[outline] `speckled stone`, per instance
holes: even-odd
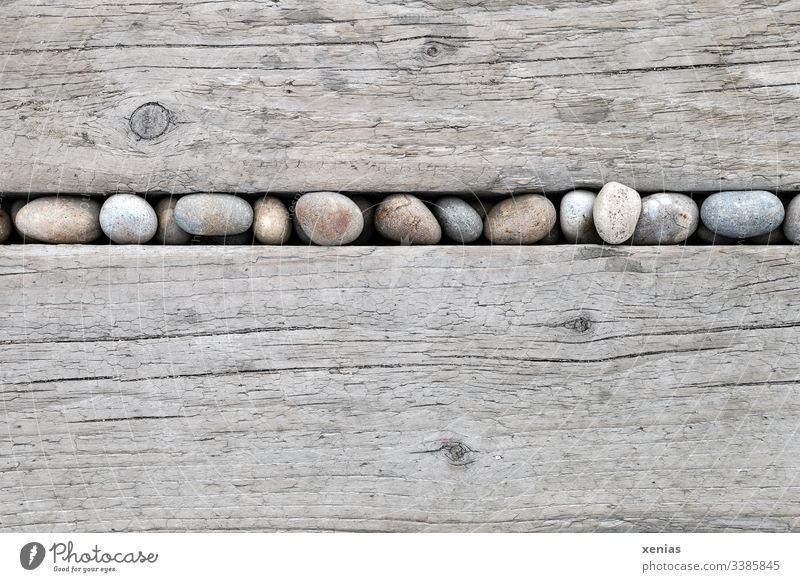
[[[292,228],[291,217],[283,201],[273,196],[265,196],[254,203],[254,218],[253,229],[255,238],[262,244],[269,245],[281,245],[287,242],[291,236]]]
[[[545,237],[536,243],[540,245],[553,245],[561,243],[563,239],[563,235],[558,219],[554,225]]]
[[[699,224],[699,209],[696,203],[688,196],[676,193],[658,193],[643,197],[641,203],[642,210],[632,237],[632,243],[636,245],[666,245],[683,243],[696,231]]]
[[[302,230],[315,244],[323,246],[335,246],[348,244],[356,240],[363,230],[363,216],[361,210],[356,203],[346,196],[335,192],[312,192],[302,196],[295,205],[294,211],[296,219]]]
[[[101,206],[97,201],[77,196],[48,196],[32,200],[19,209],[16,215],[15,226],[22,235],[41,242],[59,244],[76,244],[93,242],[102,236],[99,218]]]
[[[395,194],[387,197],[381,202],[376,210],[374,219],[377,232],[386,239],[406,245],[430,245],[439,243],[442,236],[441,227],[433,214],[421,200],[415,196],[408,194]]]
[[[602,188],[598,194],[593,207],[593,217],[596,230],[601,239],[609,244],[620,244],[631,238],[635,230],[642,209],[641,198],[636,190],[616,182],[609,182]]]
[[[456,243],[471,243],[478,239],[483,233],[483,221],[479,214],[465,200],[455,197],[445,197],[436,201],[433,207],[433,212],[440,224],[445,235]]]
[[[736,244],[737,240],[717,234],[711,231],[700,222],[694,236],[702,242],[712,245],[727,245]]]
[[[784,244],[787,242],[787,238],[784,233],[783,228],[779,227],[769,233],[749,238],[747,242],[757,245],[773,245]]]
[[[243,233],[251,227],[253,220],[253,209],[246,200],[229,194],[220,194],[204,193],[186,195],[179,199],[174,210],[174,218],[180,228],[191,235],[214,236],[234,235]]]
[[[785,219],[783,225],[783,230],[784,234],[789,241],[795,244],[800,244],[800,195],[796,195],[789,203],[786,208]]]
[[[484,220],[484,233],[488,240],[494,244],[533,244],[546,237],[556,223],[557,217],[556,209],[550,200],[543,196],[531,194],[518,196],[501,201],[494,205]]]
[[[738,239],[754,237],[768,233],[779,227],[783,221],[785,213],[783,205],[778,197],[768,191],[724,191],[710,196],[703,202],[701,210],[701,218],[706,227],[711,231],[730,238]]]
[[[158,226],[153,241],[158,244],[167,245],[182,245],[187,244],[191,241],[192,236],[179,227],[174,217],[174,213],[178,198],[168,197],[159,200],[155,206],[155,210],[158,220]]]
[[[151,205],[142,197],[131,194],[116,194],[107,198],[101,208],[99,219],[102,230],[110,240],[118,244],[143,244],[152,239],[156,232],[158,225],[158,220],[155,212]]]
[[[0,207],[0,243],[4,243],[8,241],[13,233],[13,229],[12,220],[10,214]]]
[[[364,245],[370,243],[374,237],[375,232],[374,223],[374,216],[377,205],[377,201],[371,200],[363,196],[353,196],[351,199],[355,202],[361,211],[364,223],[363,229],[359,237],[351,244],[356,245]]]
[[[12,225],[16,223],[16,217],[19,211],[24,205],[28,203],[28,199],[16,199],[11,205],[9,211],[10,216],[12,223]],[[40,242],[32,237],[23,235],[21,232],[20,235],[24,243],[33,244]]]
[[[602,240],[594,227],[593,208],[597,195],[593,192],[586,190],[575,190],[564,195],[561,201],[559,215],[561,230],[567,242],[575,244],[602,244]]]

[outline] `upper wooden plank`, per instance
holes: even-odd
[[[800,189],[797,53],[800,2],[702,0],[665,3],[649,1],[550,1],[406,0],[135,1],[120,3],[85,0],[63,3],[14,0],[4,3],[0,31],[0,192],[226,191],[447,191],[496,193],[593,187],[613,178],[643,190]],[[141,140],[131,131],[130,117],[141,104],[156,101],[168,109],[171,122],[163,136]]]

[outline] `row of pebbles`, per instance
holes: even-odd
[[[287,205],[284,199],[268,195],[251,202],[241,197],[224,194],[193,194],[160,198],[155,203],[133,194],[114,194],[103,201],[79,196],[47,196],[27,201],[18,199],[0,210],[0,242],[11,241],[15,228],[23,242],[74,244],[110,241],[119,244],[253,244],[280,245],[293,242],[326,246],[383,242],[432,246],[441,242],[508,244],[556,243],[661,245],[682,244],[690,240],[707,244],[730,244],[741,241],[761,244],[800,243],[800,195],[784,203],[777,195],[764,191],[723,191],[704,198],[700,207],[692,197],[677,193],[658,193],[642,197],[633,188],[611,181],[597,193],[587,190],[575,190],[556,199],[559,211],[551,198],[536,194],[519,195],[499,201],[445,197],[426,201],[410,194],[392,194],[379,201],[332,192],[308,192]]]

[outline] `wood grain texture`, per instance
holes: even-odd
[[[50,247],[34,245],[0,247],[1,312],[0,364],[2,435],[0,439],[0,529],[5,531],[294,530],[443,531],[795,531],[800,529],[800,424],[797,272],[800,249],[789,247],[648,248],[554,247],[303,248],[235,247],[192,248]]]
[[[705,191],[755,188],[800,190],[800,122],[797,115],[800,0],[600,1],[549,0],[535,3],[518,0],[394,0],[144,1],[113,3],[89,0],[60,3],[11,0],[4,2],[0,31],[0,190],[7,192],[224,191],[444,191],[498,193],[595,187],[614,179],[645,191]],[[132,113],[151,101],[169,109],[168,130],[154,139],[140,139],[129,127]]]

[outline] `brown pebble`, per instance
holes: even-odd
[[[297,221],[302,230],[315,244],[325,246],[333,246],[349,244],[358,238],[362,231],[364,223],[362,213],[358,205],[346,196],[335,192],[314,192],[303,195],[295,204],[294,213]]]
[[[178,199],[173,197],[159,199],[155,207],[155,211],[158,218],[158,226],[154,237],[153,242],[157,244],[168,245],[180,245],[187,244],[191,241],[192,236],[179,227],[174,218],[174,212]]]
[[[284,203],[279,199],[273,196],[266,196],[254,202],[254,222],[253,226],[255,238],[261,243],[267,245],[281,245],[287,242],[291,235],[292,229],[291,217]]]
[[[442,236],[442,229],[435,217],[422,200],[410,194],[395,194],[387,197],[379,205],[375,212],[374,222],[377,232],[386,239],[406,245],[430,245],[439,243]]]
[[[24,237],[31,237],[41,242],[59,244],[73,244],[94,242],[102,235],[99,219],[101,205],[95,200],[77,196],[49,196],[33,200],[24,205],[17,213],[15,223],[17,229]]]
[[[518,196],[504,200],[494,205],[484,221],[484,234],[493,244],[533,244],[545,238],[555,226],[557,215],[556,210],[552,202],[542,195],[531,194]]]

